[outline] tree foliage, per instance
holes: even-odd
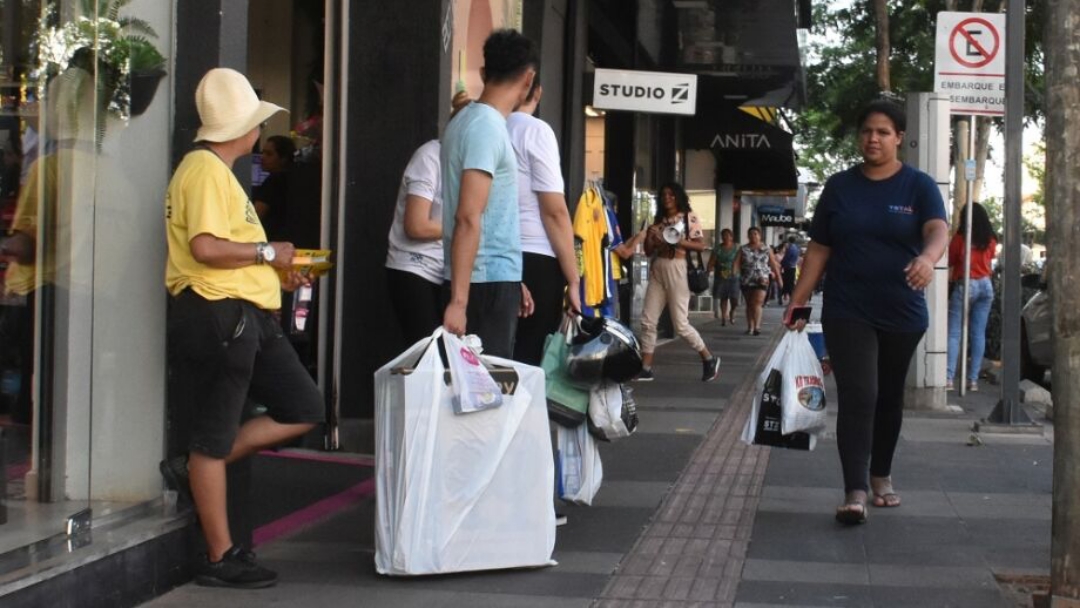
[[[946,0],[889,0],[889,80],[891,91],[883,92],[878,85],[874,0],[855,0],[844,6],[828,3],[814,3],[815,42],[811,44],[806,75],[807,105],[795,119],[797,141],[800,151],[800,166],[808,170],[818,182],[831,174],[858,161],[858,154],[853,142],[854,121],[860,109],[872,100],[885,96],[902,100],[908,93],[933,90],[936,14],[946,9]],[[1029,119],[1043,116],[1043,78],[1042,25],[1045,13],[1044,0],[1028,0],[1026,37],[1027,55],[1026,89],[1027,107],[1025,113]],[[952,0],[957,10],[971,10],[970,0]],[[986,0],[985,9],[997,8],[1003,0]]]

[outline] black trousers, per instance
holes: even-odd
[[[389,268],[386,271],[391,300],[400,328],[409,345],[431,335],[434,330],[442,324],[445,305],[442,294],[442,285],[431,282],[413,273]]]
[[[484,354],[508,359],[512,358],[518,323],[518,315],[521,303],[521,282],[516,282],[470,283],[468,304],[466,311],[466,333],[476,335],[480,338]],[[450,282],[443,282],[443,301],[450,302]]]
[[[924,332],[892,332],[880,330],[862,321],[823,319],[823,330],[832,368],[836,376],[838,417],[837,422],[837,443],[844,476],[845,492],[858,490],[869,491],[869,475],[880,477],[889,476],[902,424],[905,381],[913,354]]]
[[[556,258],[540,254],[523,253],[523,281],[531,293],[535,306],[534,314],[519,320],[513,359],[525,363],[538,366],[542,362],[544,343],[547,335],[557,331],[563,316],[563,306],[566,281]]]

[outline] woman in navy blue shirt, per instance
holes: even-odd
[[[877,507],[897,507],[901,500],[892,487],[891,466],[902,423],[904,386],[911,358],[929,323],[924,290],[932,279],[934,264],[943,256],[948,240],[947,216],[940,192],[932,177],[898,160],[906,126],[904,109],[889,101],[874,101],[858,115],[858,144],[864,162],[830,177],[815,210],[810,232],[811,240],[786,318],[790,320],[792,308],[805,305],[820,277],[825,276],[822,325],[838,392],[837,443],[844,475],[845,499],[835,514],[838,521],[849,525],[866,521],[868,493]]]

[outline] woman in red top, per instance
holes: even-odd
[[[991,263],[996,254],[997,241],[985,208],[977,203],[973,203],[972,213],[971,293],[969,300],[969,343],[971,363],[968,367],[968,391],[978,391],[978,378],[984,353],[987,320],[994,296],[991,278]],[[960,226],[951,241],[948,250],[950,273],[950,287],[948,329],[947,372],[947,389],[952,389],[956,370],[962,324],[964,292],[963,288],[964,268],[965,236],[967,229],[967,214],[962,209]]]

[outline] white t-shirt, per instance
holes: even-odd
[[[429,218],[441,223],[442,207],[440,161],[440,144],[438,140],[431,140],[416,150],[407,165],[399,188],[393,221],[389,234],[386,267],[415,274],[433,283],[443,284],[443,249],[442,240],[418,241],[410,238],[405,232],[404,221],[407,195],[415,195],[432,201]]]
[[[521,112],[514,112],[507,118],[507,127],[518,163],[518,194],[520,217],[522,251],[556,257],[542,223],[537,193],[555,193],[564,194],[564,188],[558,144],[552,128],[542,120]]]

